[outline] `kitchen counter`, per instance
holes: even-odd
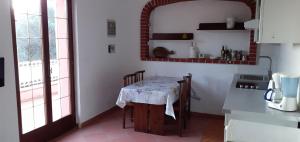
[[[236,75],[235,75],[231,85],[231,87],[226,98],[225,102],[223,106],[223,110],[226,116],[226,114],[230,114],[230,117],[236,119],[251,121],[260,122],[262,123],[273,124],[296,128],[298,127],[298,122],[300,122],[300,111],[294,112],[287,112],[281,111],[274,109],[268,107],[264,99],[264,95],[265,91],[264,90],[260,90],[246,89],[236,88],[236,83],[240,75],[238,74]],[[227,123],[225,119],[225,124]]]

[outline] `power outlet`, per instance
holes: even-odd
[[[116,53],[115,45],[113,44],[109,44],[108,47],[108,52],[109,54]]]

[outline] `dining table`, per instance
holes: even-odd
[[[175,113],[173,108],[173,104],[179,99],[179,84],[176,82],[182,79],[177,77],[155,76],[151,76],[153,77],[148,77],[143,80],[124,87],[122,88],[120,92],[117,100],[116,105],[122,108],[126,106],[127,103],[131,103],[134,104],[134,113],[133,118],[135,131],[137,131],[156,134],[163,135],[165,131],[164,130],[164,123],[165,115],[172,117],[174,119],[176,119]]]

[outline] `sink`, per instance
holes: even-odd
[[[244,75],[240,75],[240,79],[245,80],[260,81],[267,81],[270,79],[266,76],[262,75],[252,75],[242,74]]]
[[[268,82],[262,81],[264,82],[259,82],[243,81],[237,81],[236,86],[236,88],[248,89],[263,90],[267,90],[268,86]]]
[[[267,76],[261,75],[254,75],[242,74],[237,81],[236,86],[236,88],[248,89],[263,90],[267,90],[269,82],[269,78]]]

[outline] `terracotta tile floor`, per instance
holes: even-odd
[[[58,138],[52,142],[169,142],[223,142],[223,132],[224,120],[215,118],[205,118],[198,116],[192,116],[190,121],[188,122],[186,131],[185,129],[182,137],[178,137],[176,131],[170,131],[166,136],[162,136],[150,134],[139,132],[135,132],[130,122],[127,122],[128,126],[128,129],[123,129],[121,124],[122,120],[122,115],[121,110],[118,109],[108,114],[89,125],[83,128],[74,130]]]

